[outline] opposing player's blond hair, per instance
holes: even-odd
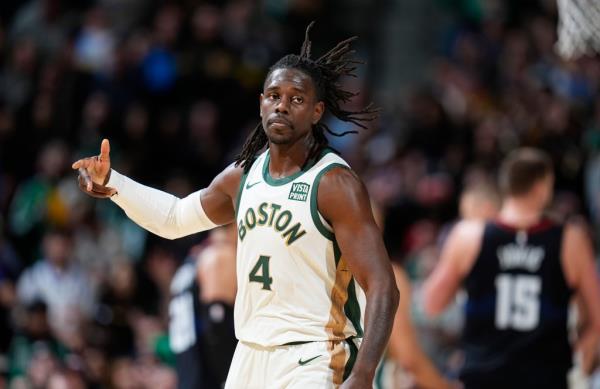
[[[526,147],[518,149],[512,152],[505,158],[500,167],[498,181],[500,189],[505,196],[520,196],[528,193],[538,181],[553,173],[553,165],[552,160],[548,154],[544,151],[539,149]]]

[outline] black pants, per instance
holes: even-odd
[[[207,304],[203,304],[200,309],[203,328],[201,339],[203,362],[207,376],[211,376],[212,380],[219,385],[224,385],[238,340],[235,337],[233,315],[233,306],[218,301]]]

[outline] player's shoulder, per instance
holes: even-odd
[[[485,228],[487,224],[485,220],[466,219],[459,221],[454,225],[444,246],[445,246],[448,251],[463,253],[462,258],[468,262],[466,258],[475,258],[479,252],[482,246]]]
[[[342,165],[349,168],[349,165],[340,154],[339,152],[329,147],[327,147],[322,150],[317,158],[318,160],[316,164],[317,166],[320,165],[325,166],[331,164]]]
[[[448,238],[444,244],[443,249],[443,253],[446,258],[455,264],[456,270],[465,277],[471,270],[481,250],[485,228],[487,224],[485,220],[466,219],[459,221],[453,226]]]
[[[564,226],[561,249],[561,260],[565,277],[569,286],[577,288],[581,279],[590,263],[594,263],[594,257],[593,234],[586,220],[582,217],[574,217],[565,222]]]
[[[346,193],[352,194],[355,190],[360,189],[362,182],[356,173],[352,170],[347,162],[340,156],[338,152],[330,148],[325,148],[320,154],[311,169],[315,175],[315,188],[319,193],[319,197],[330,192],[338,192],[338,196],[342,196]]]
[[[227,193],[231,196],[236,196],[244,173],[244,167],[240,164],[233,162],[221,171],[213,180],[210,186],[214,188],[217,188],[223,192]]]
[[[578,242],[591,240],[592,233],[589,225],[583,216],[577,216],[576,217],[572,217],[565,221],[563,225],[563,242]]]
[[[318,196],[320,206],[326,203],[330,206],[356,206],[369,199],[366,188],[357,174],[346,166],[331,166],[326,170],[317,184]]]
[[[320,177],[319,187],[328,186],[333,186],[344,185],[352,186],[362,183],[357,174],[352,170],[350,166],[337,152],[332,149],[327,148],[322,153],[314,168],[320,171]]]
[[[315,181],[315,185],[313,189],[317,191],[317,197],[318,209],[327,219],[336,217],[354,215],[356,220],[363,220],[362,211],[367,210],[369,215],[371,215],[370,208],[371,210],[367,189],[357,174],[339,157],[328,156],[328,160],[324,161]],[[354,210],[350,214],[348,210]]]
[[[222,175],[225,181],[231,181],[236,182],[239,186],[239,183],[245,171],[245,167],[242,165],[234,162],[229,165],[222,171],[220,175]]]
[[[473,239],[479,239],[482,237],[487,223],[486,220],[480,219],[464,219],[457,222],[452,229],[451,234],[455,239],[463,240],[468,242]]]

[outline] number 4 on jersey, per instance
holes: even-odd
[[[268,256],[261,255],[258,260],[256,264],[250,272],[249,277],[250,282],[255,282],[262,283],[262,289],[267,290],[271,290],[270,286],[273,281],[269,274],[269,263],[270,257]],[[261,273],[259,276],[259,270]]]

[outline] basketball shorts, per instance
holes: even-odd
[[[358,350],[356,340],[352,339],[341,341],[322,341],[271,347],[264,347],[240,341],[236,348],[227,379],[225,389],[297,389],[320,388],[337,388],[351,372]]]

